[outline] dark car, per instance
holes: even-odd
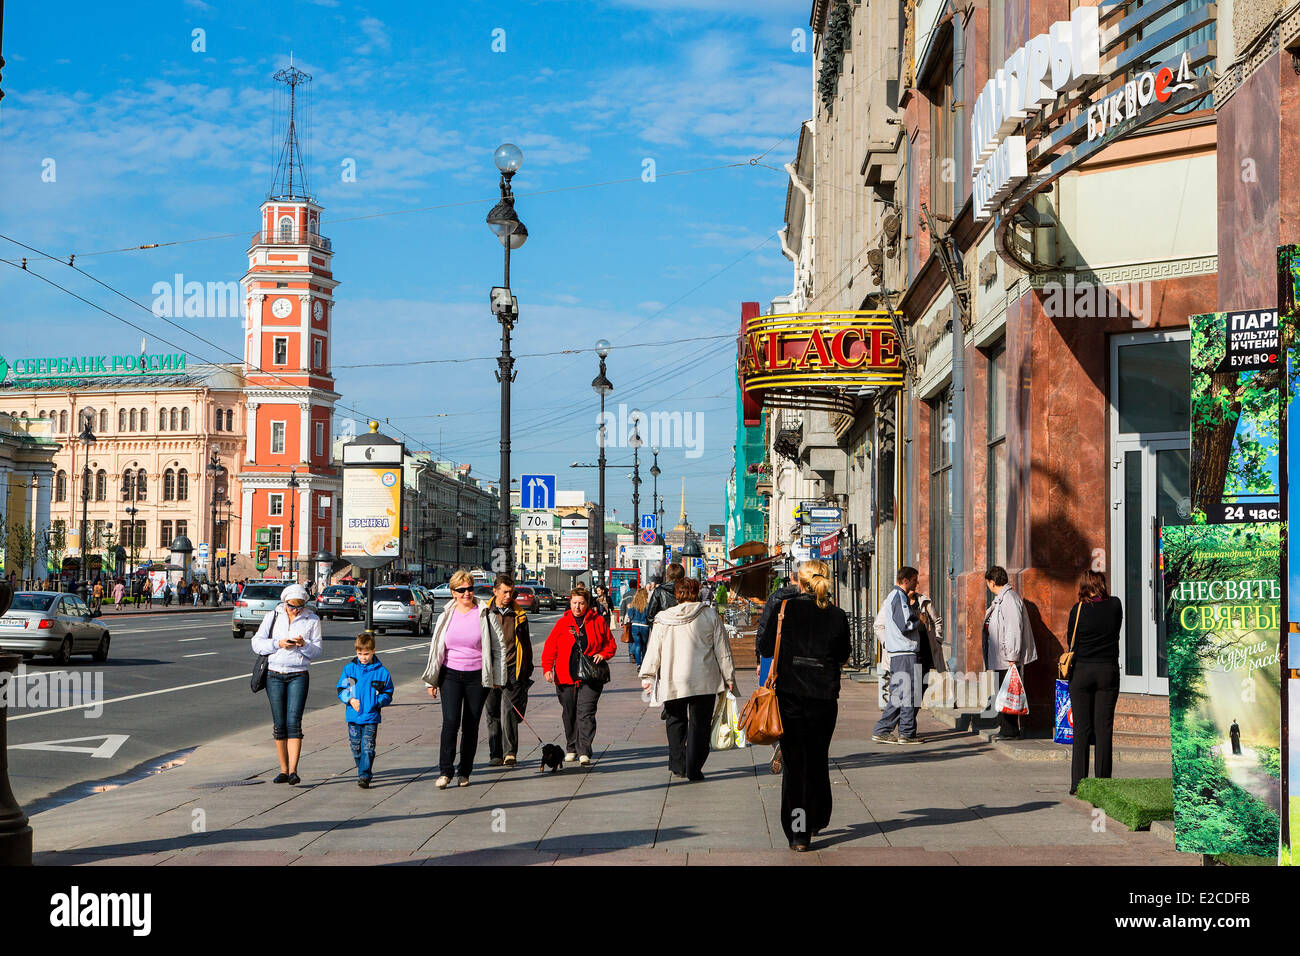
[[[347,617],[354,621],[359,621],[364,617],[366,601],[364,588],[350,585],[330,585],[323,590],[315,602],[317,614],[322,619],[331,619],[342,616]]]
[[[536,595],[538,608],[544,607],[548,610],[557,610],[557,599],[553,591],[549,587],[539,586],[532,587]]]

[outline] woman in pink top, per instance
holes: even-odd
[[[488,691],[505,683],[505,642],[499,620],[473,599],[474,583],[469,571],[459,570],[451,578],[450,585],[454,598],[446,606],[435,625],[428,663],[424,676],[429,695],[437,700],[441,694],[443,718],[440,745],[440,775],[435,786],[444,790],[450,783],[454,769],[458,775],[458,786],[468,786],[476,749],[480,723]],[[457,735],[460,739],[460,761],[456,765]]]

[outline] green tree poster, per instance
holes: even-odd
[[[1281,528],[1280,522],[1171,526],[1162,529],[1161,541],[1167,617],[1171,739],[1177,849],[1205,854],[1232,853],[1277,858],[1280,823],[1281,670],[1279,665]]]

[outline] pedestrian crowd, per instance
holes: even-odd
[[[480,725],[487,712],[489,766],[517,765],[521,723],[554,755],[554,764],[591,765],[595,758],[599,706],[618,647],[608,620],[616,612],[646,700],[661,709],[670,774],[685,781],[702,781],[723,701],[737,694],[737,677],[727,628],[714,604],[676,562],[651,589],[631,589],[618,606],[602,588],[573,587],[567,607],[545,637],[540,656],[541,676],[558,698],[563,751],[547,744],[526,719],[535,666],[528,616],[516,602],[513,577],[498,573],[489,599],[480,603],[470,571],[457,571],[448,583],[453,596],[435,622],[423,679],[430,697],[440,702],[442,719],[436,788],[468,787],[475,768]],[[837,722],[841,670],[852,652],[848,616],[831,601],[832,571],[823,561],[801,562],[793,579],[773,589],[760,618],[756,638],[758,683],[775,694],[780,727],[771,758],[771,771],[782,776],[780,820],[791,850],[804,851],[829,824],[833,807],[828,753]],[[946,670],[941,614],[932,599],[919,589],[919,571],[901,567],[873,622],[881,653],[882,692],[888,692],[872,741],[903,745],[923,743],[916,719],[927,674]],[[1071,681],[1075,729],[1071,792],[1087,773],[1089,746],[1096,743],[1098,777],[1111,775],[1113,718],[1118,690],[1118,635],[1123,611],[1098,572],[1087,572],[1070,615],[1070,652],[1062,669]],[[280,773],[273,782],[296,784],[310,665],[322,652],[321,626],[303,586],[286,586],[279,606],[262,621],[251,647],[265,658],[265,682]],[[345,715],[360,788],[370,787],[382,710],[394,697],[392,676],[377,656],[374,635],[367,631],[355,637],[354,653],[335,684]],[[982,629],[983,662],[998,680],[998,701],[1024,695],[1024,671],[1038,659],[1029,614],[1003,568],[994,566],[984,576],[991,598]],[[1014,707],[999,707],[999,739],[1016,739],[1023,733]]]

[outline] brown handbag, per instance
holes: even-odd
[[[1061,679],[1070,680],[1074,659],[1074,653],[1073,648],[1082,611],[1082,601],[1077,606],[1075,625],[1072,632],[1068,650],[1061,655],[1058,661],[1058,675]]]
[[[630,643],[631,641],[632,634],[630,621],[624,623],[621,636],[621,643]]]
[[[783,601],[780,608],[774,653],[766,682],[754,691],[739,715],[738,726],[745,734],[747,742],[751,744],[771,744],[782,738],[783,730],[775,687],[784,615],[787,601]]]

